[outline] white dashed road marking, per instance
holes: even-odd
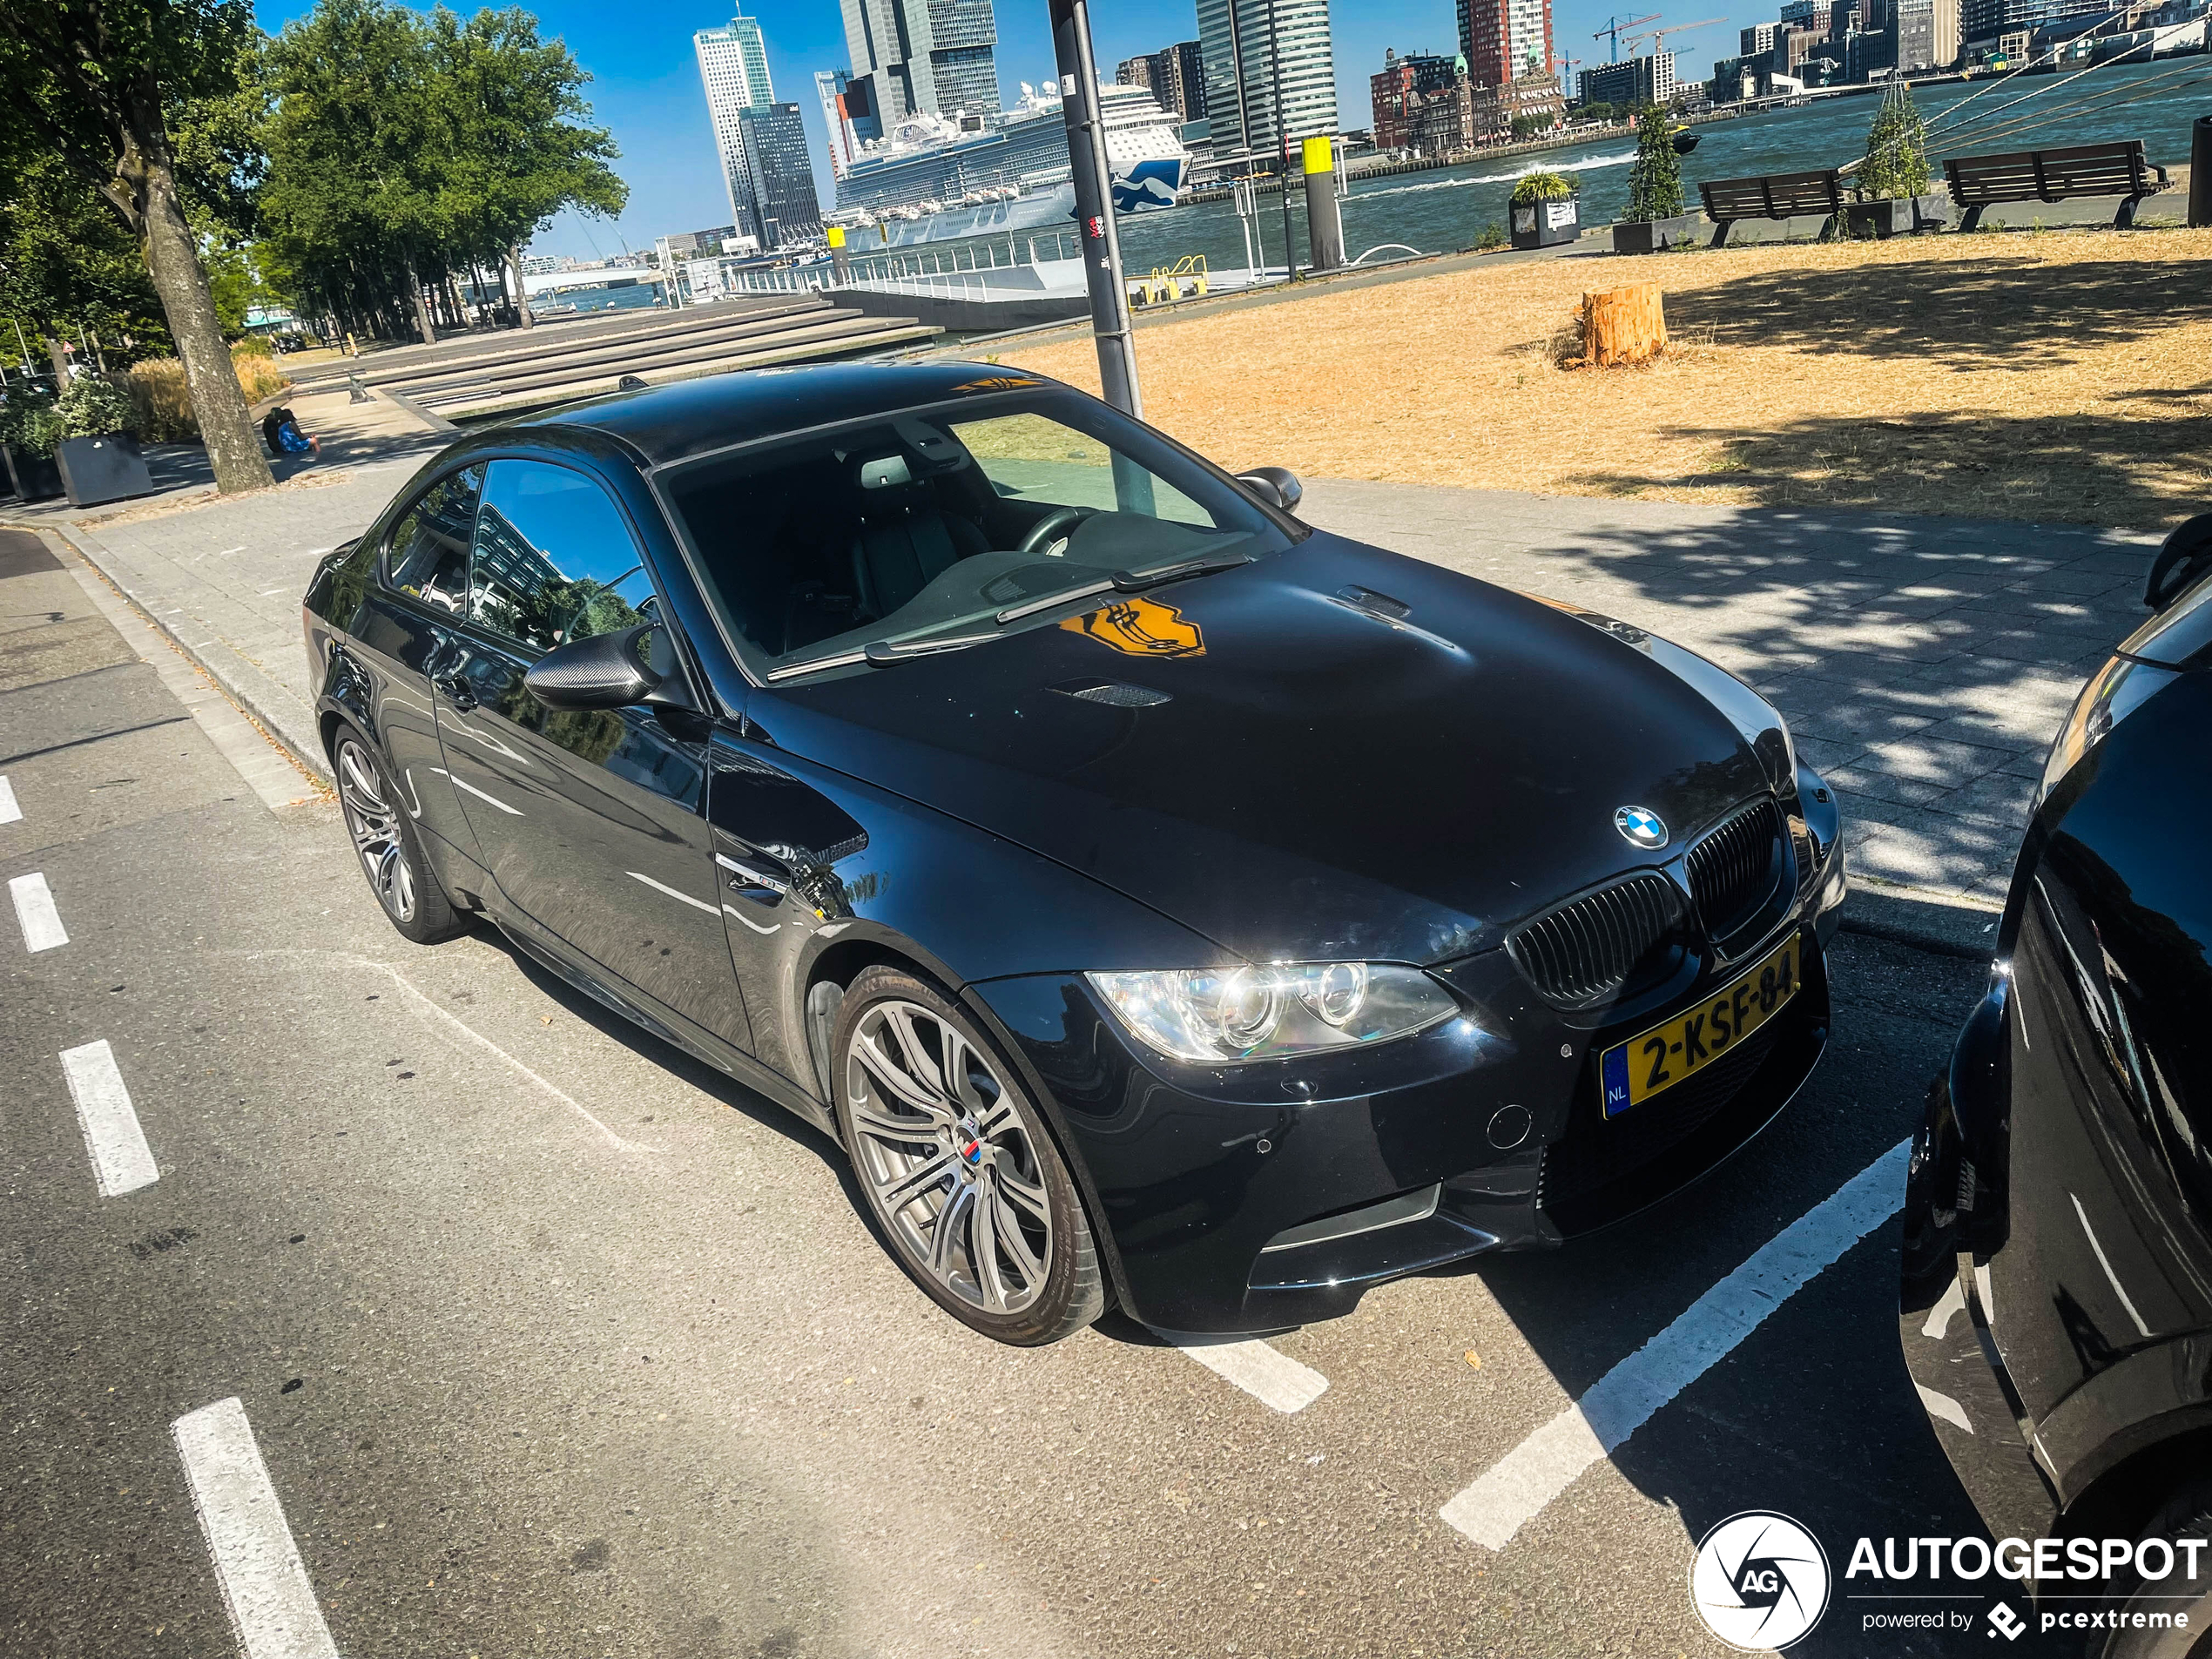
[[[63,926],[51,890],[42,872],[11,879],[9,887],[27,950],[35,954],[68,943],[68,935]]]
[[[1496,1551],[1592,1465],[1602,1460],[1686,1387],[1731,1352],[1785,1300],[1901,1208],[1909,1143],[1901,1143],[1768,1243],[1669,1325],[1443,1507],[1441,1518],[1477,1543]]]
[[[231,1397],[177,1419],[172,1429],[244,1659],[337,1659],[336,1650],[239,1399]]]
[[[21,821],[23,815],[11,786],[5,776],[0,776],[0,824]]]
[[[1315,1401],[1330,1386],[1325,1377],[1258,1339],[1212,1342],[1201,1338],[1169,1336],[1168,1340],[1195,1360],[1280,1413],[1295,1413]]]
[[[104,1039],[63,1052],[60,1057],[101,1196],[117,1197],[154,1184],[159,1171],[145,1139],[109,1043]]]

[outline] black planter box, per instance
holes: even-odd
[[[1939,229],[1949,222],[1951,205],[1947,193],[1938,192],[1908,199],[1887,199],[1875,201],[1849,203],[1844,206],[1844,233],[1854,239],[1885,239],[1891,236]]]
[[[1702,214],[1689,213],[1645,222],[1616,222],[1612,227],[1614,247],[1615,253],[1648,253],[1691,243],[1697,238],[1703,223]]]
[[[1511,245],[1516,249],[1549,246],[1575,241],[1580,233],[1578,198],[1513,204],[1510,209],[1511,225]]]
[[[25,502],[50,499],[63,493],[63,482],[54,458],[34,455],[10,446],[0,446],[0,452],[4,454],[7,473],[17,496]]]
[[[152,493],[154,488],[147,468],[133,441],[120,433],[101,436],[64,440],[57,448],[56,457],[63,483],[72,505],[81,507]]]

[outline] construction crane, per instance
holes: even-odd
[[[1619,43],[1622,31],[1640,24],[1656,21],[1662,14],[1649,14],[1623,20],[1609,14],[1608,25],[1593,33],[1592,38],[1595,40],[1610,38],[1608,62],[1619,62]]]
[[[1649,30],[1641,30],[1622,36],[1633,44],[1636,41],[1649,39],[1656,54],[1662,37],[1671,33],[1681,32],[1729,21],[1724,17],[1714,17],[1697,21],[1689,24],[1676,25],[1663,29]]]

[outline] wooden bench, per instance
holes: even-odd
[[[2124,196],[2114,222],[2116,229],[2132,226],[2138,202],[2166,187],[2165,169],[2147,165],[2142,141],[2131,140],[2008,154],[1947,158],[1943,164],[1952,196],[1962,211],[1959,230],[1975,230],[1985,206],[2031,201],[2056,202],[2074,196]]]
[[[1817,213],[1825,217],[1821,239],[1833,235],[1843,205],[1839,170],[1831,170],[1703,182],[1699,185],[1705,213],[1716,226],[1710,246],[1723,245],[1734,223],[1741,219],[1783,219]]]

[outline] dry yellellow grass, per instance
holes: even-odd
[[[1161,322],[1136,335],[1147,418],[1227,465],[1282,464],[1312,475],[1743,503],[1826,505],[2155,526],[2212,505],[2212,230],[1963,235],[1496,265]],[[1600,371],[1557,368],[1555,343],[1584,293],[1648,279],[1662,284],[1674,351],[1649,368]],[[1008,361],[1096,388],[1096,351],[1080,336],[1015,350]]]
[[[145,442],[160,442],[198,436],[199,426],[190,401],[182,362],[172,357],[142,360],[129,370],[125,382],[138,414],[138,435]],[[292,384],[267,354],[233,350],[232,356],[239,385],[249,405],[280,393]]]

